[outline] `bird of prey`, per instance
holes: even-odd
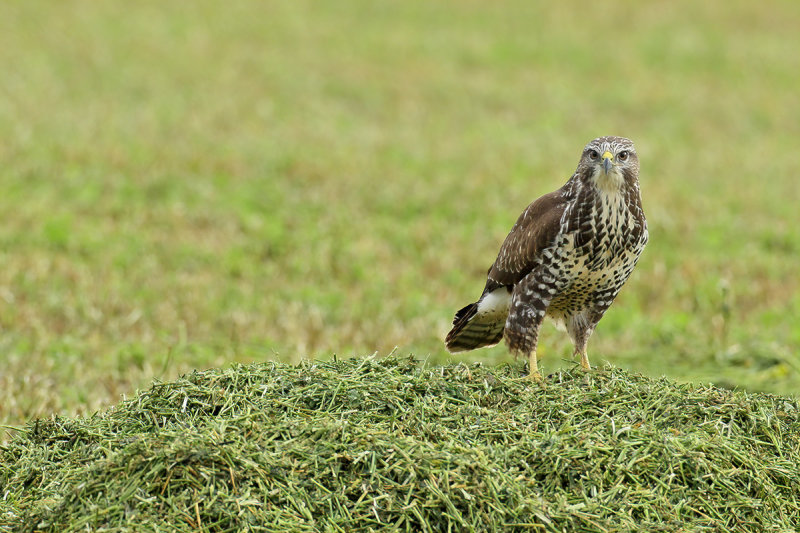
[[[504,337],[511,353],[528,356],[530,377],[540,382],[536,353],[539,330],[546,315],[554,320],[558,328],[567,330],[584,371],[590,369],[586,348],[589,337],[631,273],[648,239],[647,225],[642,206],[638,179],[639,161],[633,142],[627,138],[608,136],[594,139],[585,146],[575,172],[563,187],[536,200],[523,211],[503,243],[494,264],[490,267],[483,292],[478,301],[462,308],[456,314],[445,342],[449,352],[459,352],[497,344]]]

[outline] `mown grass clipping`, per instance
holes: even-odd
[[[87,418],[36,420],[0,450],[0,525],[31,531],[123,530],[294,531],[590,531],[645,530],[794,531],[800,529],[800,413],[797,400],[651,379],[608,367],[586,375],[578,370],[549,375],[543,388],[524,379],[520,365],[427,367],[411,357],[303,363],[302,365],[260,364],[194,372],[174,382],[160,383],[109,410]]]

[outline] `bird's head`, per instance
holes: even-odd
[[[633,142],[626,138],[609,136],[595,139],[588,143],[584,149],[576,172],[585,180],[593,182],[599,188],[608,192],[621,190],[627,184],[633,184],[638,180],[639,162]]]

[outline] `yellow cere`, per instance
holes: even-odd
[[[603,159],[609,159],[613,161],[613,156],[609,151],[605,151],[602,156]]]

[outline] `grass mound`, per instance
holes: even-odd
[[[201,529],[214,531],[525,530],[559,531],[658,530],[757,530],[792,531],[800,527],[800,407],[795,399],[677,384],[606,368],[585,376],[577,371],[552,375],[544,389],[526,382],[516,367],[453,366],[426,368],[413,359],[380,360],[361,359],[300,365],[262,364],[193,373],[173,382],[160,383],[107,411],[88,418],[37,420],[0,450],[0,524],[27,530]]]

